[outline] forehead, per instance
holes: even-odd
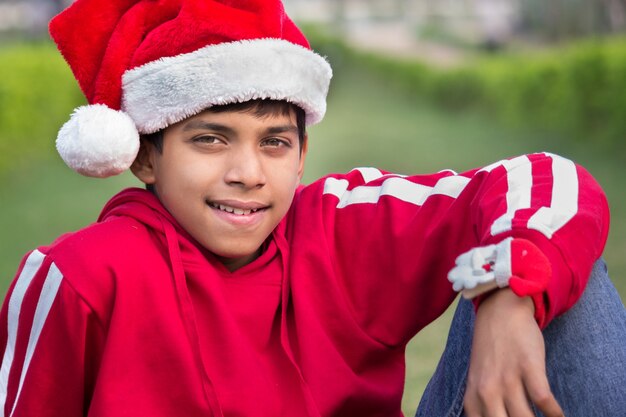
[[[198,114],[190,117],[169,127],[170,130],[185,131],[203,129],[210,129],[218,124],[229,127],[234,130],[271,128],[274,126],[290,126],[297,131],[297,122],[295,112],[289,112],[285,113],[279,112],[273,112],[260,114],[252,109],[232,109],[217,111],[218,112],[208,109]]]
[[[215,111],[212,109],[207,109],[178,123],[180,125],[187,125],[202,120],[231,120],[235,122],[239,120],[248,120],[253,119],[259,123],[267,123],[271,124],[277,121],[296,123],[296,116],[293,111],[279,112],[266,112],[260,113],[252,109],[232,109]]]
[[[259,116],[263,116],[272,114],[275,115],[288,115],[292,113],[296,113],[299,108],[289,102],[277,100],[253,100],[239,103],[231,103],[223,105],[213,106],[207,109],[208,110],[214,113],[218,113],[228,111],[249,112]]]

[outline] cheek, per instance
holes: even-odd
[[[269,172],[271,172],[273,177],[274,181],[279,181],[283,187],[288,186],[295,184],[299,182],[299,168],[300,166],[298,160],[290,159],[292,160],[283,161],[279,165],[275,164],[269,167]]]
[[[286,212],[291,205],[295,192],[300,183],[300,179],[297,173],[291,170],[275,178],[275,183],[278,188],[278,193],[280,194],[280,198],[282,209]]]
[[[176,166],[170,166],[166,169],[161,170],[157,178],[156,187],[157,194],[164,205],[177,219],[179,222],[193,213],[202,202],[199,198],[202,194],[202,190],[207,188],[203,186],[202,177],[193,173],[197,171],[189,166],[184,164],[180,164]]]
[[[163,173],[163,179],[170,187],[178,190],[179,192],[183,190],[189,190],[202,185],[208,181],[212,180],[214,176],[214,164],[209,164],[205,161],[199,161],[191,158],[183,159],[171,165],[166,168]]]

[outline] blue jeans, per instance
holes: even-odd
[[[593,417],[597,416],[626,417],[626,312],[619,296],[609,279],[605,263],[601,259],[594,266],[588,285],[578,303],[565,314],[553,321],[544,331],[547,372],[551,388],[567,417]],[[456,310],[444,352],[436,370],[425,391],[415,417],[464,417],[463,402],[473,330],[474,314],[472,303],[463,299]],[[536,411],[537,416],[543,415]]]

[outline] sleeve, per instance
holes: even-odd
[[[77,417],[86,415],[98,357],[97,346],[102,346],[96,339],[102,336],[101,326],[88,306],[74,291],[52,260],[36,249],[28,255],[22,264],[5,300],[0,316],[0,328],[3,357],[0,372],[0,409],[5,417]]]
[[[404,342],[445,310],[456,295],[446,277],[455,264],[455,258],[473,248],[498,243],[509,237],[526,239],[538,247],[549,260],[553,272],[541,304],[536,303],[537,315],[543,325],[573,305],[582,293],[594,261],[601,255],[607,237],[609,217],[607,201],[601,189],[588,172],[571,161],[553,154],[541,153],[504,160],[483,168],[458,174],[452,171],[443,171],[432,175],[400,176],[369,168],[356,169],[345,175],[333,175],[320,181],[322,221],[332,255],[357,319],[370,334],[381,342],[393,345]]]

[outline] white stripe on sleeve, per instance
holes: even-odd
[[[542,233],[549,238],[575,216],[578,210],[578,191],[579,186],[577,173],[575,164],[571,161],[557,155],[548,154],[552,159],[552,168],[553,178],[552,195],[550,207],[542,207],[528,220],[528,228],[536,230]]]
[[[17,393],[11,414],[12,417],[17,405],[26,375],[40,335],[49,312],[58,292],[59,287],[63,278],[61,273],[54,263],[52,263],[49,270],[43,285],[37,305],[30,334],[25,357]]]
[[[0,369],[0,405],[1,415],[4,416],[4,408],[7,394],[9,374],[12,366],[14,357],[20,311],[25,294],[32,280],[43,263],[45,255],[35,249],[28,257],[12,291],[8,307],[8,321],[7,325],[8,333],[6,346],[2,361],[2,365]]]
[[[382,172],[379,170],[375,168],[367,167],[362,167],[354,169],[356,170],[361,174],[365,183],[371,182],[384,176]]]
[[[513,218],[518,210],[531,207],[531,193],[533,184],[532,171],[532,166],[529,160],[526,156],[521,156],[509,160],[501,161],[501,165],[503,165],[507,171],[507,175],[508,189],[506,195],[507,210],[504,214],[494,221],[491,227],[491,234],[494,236],[500,233],[511,230]],[[491,171],[495,166],[490,166]]]
[[[330,177],[325,180],[323,193],[324,195],[329,194],[333,195],[341,199],[342,195],[346,192],[349,185],[348,181],[344,179],[338,179]]]
[[[351,190],[347,190],[349,184],[347,180],[338,180],[334,178],[329,178],[325,181],[324,190],[324,194],[331,194],[336,196],[340,199],[337,204],[337,208],[343,208],[354,204],[377,203],[381,196],[391,196],[406,202],[417,205],[421,205],[425,202],[427,198],[433,195],[444,195],[455,198],[460,194],[470,180],[469,178],[460,176],[450,176],[442,178],[432,187],[412,182],[402,177],[394,177],[387,178],[380,186],[358,186]]]

